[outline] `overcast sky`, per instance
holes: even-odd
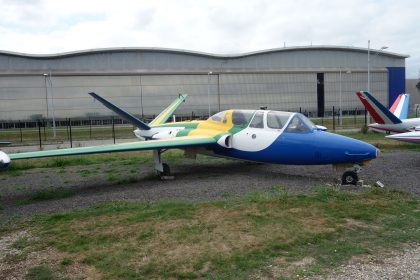
[[[418,0],[365,0],[326,1],[316,0],[237,0],[195,0],[146,0],[131,1],[125,0],[73,0],[69,1],[49,0],[0,0],[0,50],[38,54],[47,54],[95,48],[124,47],[158,47],[182,49],[221,54],[233,54],[287,46],[322,45],[333,45],[363,47],[367,48],[367,41],[371,39],[371,47],[377,49],[388,45],[387,51],[411,55],[406,61],[407,78],[418,78],[420,69],[420,13]]]

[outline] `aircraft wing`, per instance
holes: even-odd
[[[11,160],[47,157],[64,156],[77,155],[122,152],[130,151],[149,150],[190,147],[195,146],[207,146],[216,143],[215,139],[211,137],[191,136],[180,137],[158,140],[142,141],[127,143],[106,145],[98,146],[86,147],[72,148],[52,150],[21,153],[9,154]]]

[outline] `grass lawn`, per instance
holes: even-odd
[[[420,242],[420,217],[419,200],[407,194],[388,190],[376,189],[360,194],[350,193],[333,188],[321,187],[315,193],[307,195],[288,195],[282,188],[274,187],[267,192],[250,194],[244,197],[231,197],[221,201],[194,203],[167,201],[152,203],[122,202],[108,202],[67,213],[37,216],[29,220],[15,220],[0,226],[0,238],[13,235],[22,231],[30,233],[30,237],[24,236],[15,241],[11,246],[19,250],[6,256],[3,260],[6,266],[17,267],[31,257],[31,264],[24,273],[27,279],[47,279],[64,278],[76,271],[85,276],[107,279],[192,279],[199,278],[222,279],[253,279],[267,276],[282,279],[292,279],[306,275],[321,274],[344,263],[354,256],[363,256],[383,253],[390,249],[401,248],[402,244]],[[44,256],[43,261],[36,261],[39,256]]]
[[[420,213],[418,198],[396,191],[373,189],[365,193],[355,194],[328,187],[320,187],[314,194],[300,195],[289,195],[281,187],[274,187],[264,193],[253,193],[243,197],[229,197],[222,201],[194,203],[171,201],[148,203],[120,201],[108,202],[67,213],[37,216],[28,220],[18,219],[0,225],[0,241],[14,236],[18,237],[10,246],[13,250],[0,251],[0,267],[7,267],[6,271],[0,269],[0,280],[7,276],[8,271],[25,268],[20,274],[27,279],[64,279],[73,276],[108,279],[190,279],[199,278],[222,279],[243,279],[268,278],[291,279],[314,274],[323,274],[356,256],[378,255],[406,244],[420,242]],[[18,177],[26,169],[72,166],[114,162],[129,167],[139,163],[152,161],[151,151],[14,161],[7,174]],[[347,136],[367,141],[382,149],[409,149],[420,153],[420,145],[409,144],[385,139],[384,134],[372,133],[342,133]],[[21,204],[72,196],[71,192],[61,190],[57,192],[47,191],[37,194]],[[172,150],[164,154],[165,158],[175,160],[181,157],[182,151]],[[89,175],[90,169],[80,170],[80,176]],[[209,160],[200,156],[199,160]]]

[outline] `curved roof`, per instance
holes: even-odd
[[[18,57],[31,58],[50,59],[88,55],[93,54],[108,53],[131,52],[144,52],[167,53],[172,53],[179,54],[215,58],[224,58],[228,59],[248,57],[253,56],[273,53],[282,52],[309,51],[342,51],[362,53],[368,53],[368,48],[363,48],[344,46],[331,46],[321,45],[319,46],[301,46],[278,48],[264,50],[237,54],[216,54],[179,49],[165,48],[161,48],[129,47],[103,48],[91,49],[67,52],[52,54],[30,54],[0,50],[0,55],[5,55]],[[408,58],[409,55],[396,53],[373,49],[371,49],[371,53],[379,53],[382,55],[397,58]]]

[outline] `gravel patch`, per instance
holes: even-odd
[[[57,168],[35,169],[24,171],[17,175],[13,176],[7,173],[0,174],[0,204],[4,209],[0,211],[0,221],[7,220],[14,216],[25,216],[42,213],[53,213],[66,211],[91,205],[98,202],[113,200],[127,200],[146,201],[169,200],[205,201],[221,199],[228,196],[243,195],[250,192],[259,191],[265,191],[272,187],[281,187],[289,193],[306,193],[321,185],[331,184],[337,184],[343,171],[336,171],[330,166],[298,166],[261,164],[214,158],[200,159],[196,161],[182,158],[169,160],[172,172],[176,180],[163,181],[155,179],[151,161],[137,166],[127,166],[114,164],[105,164]],[[372,185],[377,181],[381,181],[386,187],[401,190],[419,196],[420,192],[420,152],[406,151],[383,152],[380,157],[364,168],[360,174],[360,179],[364,180],[364,185]],[[46,200],[34,200],[39,192],[60,191],[64,190],[71,193],[66,198]],[[352,191],[364,191],[365,187],[342,187]],[[28,198],[32,199],[27,203]]]
[[[17,241],[22,238],[26,238],[28,239],[32,238],[28,232],[26,231],[20,231],[10,235],[4,236],[0,238],[0,268],[1,266],[1,261],[6,257],[9,255],[17,255],[21,253],[21,250],[18,249],[13,247],[13,244]]]
[[[358,261],[342,266],[339,271],[328,275],[304,278],[306,279],[315,280],[327,279],[328,280],[344,280],[363,279],[367,280],[386,279],[416,280],[420,279],[420,245],[417,244],[404,251],[393,256],[382,259],[375,258],[375,260],[370,260],[366,259],[362,262]]]

